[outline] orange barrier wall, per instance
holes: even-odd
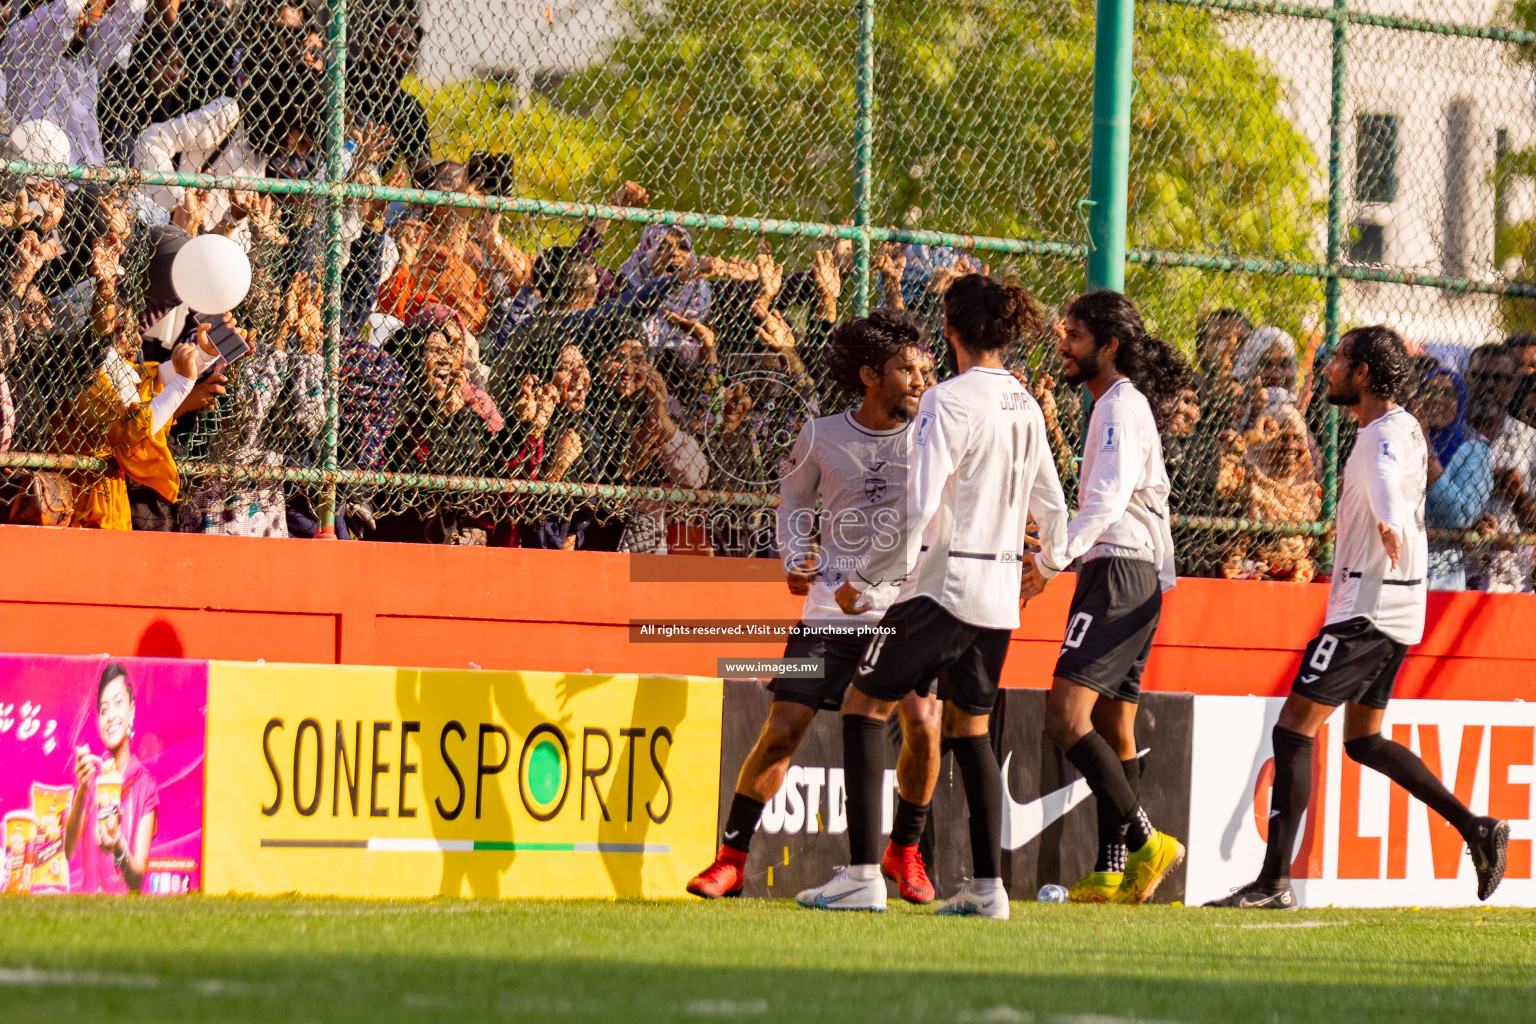
[[[704,644],[630,643],[631,619],[795,619],[801,602],[786,591],[776,562],[606,554],[84,531],[0,526],[0,650],[435,667],[714,675],[716,657],[778,655],[775,643]],[[1323,620],[1326,586],[1183,580],[1169,596],[1145,685],[1153,689],[1214,694],[1283,695],[1302,649]],[[1536,699],[1536,596],[1432,594],[1428,635],[1408,660],[1398,696],[1444,699]],[[1007,686],[1045,686],[1065,622],[1072,581],[1063,578],[1027,608],[1004,674]]]

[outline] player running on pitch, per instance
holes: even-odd
[[[1324,628],[1306,649],[1291,692],[1272,731],[1274,770],[1266,856],[1257,880],[1206,906],[1294,910],[1298,903],[1289,879],[1294,840],[1311,795],[1314,736],[1341,703],[1345,704],[1344,749],[1350,758],[1389,777],[1455,827],[1466,840],[1477,875],[1479,900],[1487,900],[1503,879],[1509,823],[1472,814],[1409,749],[1381,735],[1384,714],[1407,649],[1422,639],[1426,615],[1428,548],[1424,517],[1428,475],[1427,446],[1417,420],[1397,403],[1412,389],[1416,373],[1401,336],[1386,326],[1367,326],[1345,333],[1325,369],[1328,403],[1352,410],[1360,428],[1345,469],[1337,514],[1335,564]]]
[[[1141,680],[1160,615],[1163,592],[1175,584],[1174,554],[1168,516],[1170,487],[1158,431],[1188,380],[1187,366],[1167,344],[1149,335],[1132,301],[1113,291],[1096,291],[1078,297],[1066,311],[1059,348],[1067,382],[1086,385],[1094,399],[1082,462],[1078,512],[1069,525],[1065,551],[1042,550],[1025,565],[1023,594],[1027,599],[1042,591],[1049,579],[1079,557],[1083,558],[1047,705],[1046,731],[1090,785],[1099,809],[1099,854],[1093,871],[1068,891],[1073,902],[1144,903],[1185,855],[1181,842],[1153,829],[1138,801],[1140,774],[1134,732]]]
[[[843,703],[844,764],[851,863],[827,883],[796,896],[804,907],[837,910],[885,910],[887,893],[877,865],[881,782],[885,760],[885,721],[898,704],[937,676],[944,707],[944,734],[960,768],[969,810],[974,879],[936,912],[1007,919],[1010,905],[1000,877],[1002,803],[1001,778],[987,730],[1011,633],[1019,624],[1019,568],[1026,541],[1026,520],[1034,515],[1045,551],[1058,556],[1065,540],[1066,508],[1038,403],[1003,365],[1002,356],[1026,333],[1040,330],[1039,311],[1027,291],[973,273],[955,280],[944,297],[945,331],[958,374],[923,393],[916,424],[901,555],[911,573],[882,622],[905,625],[903,641],[872,638]],[[850,580],[835,593],[844,612],[858,613],[870,602],[861,580]]]
[[[791,592],[806,596],[800,626],[834,626],[844,631],[856,623],[877,624],[898,591],[899,529],[905,507],[912,420],[925,387],[923,368],[931,363],[919,319],[911,313],[876,310],[867,318],[845,321],[834,330],[828,360],[830,374],[843,391],[864,396],[858,410],[814,419],[802,429],[792,453],[793,466],[782,482],[777,518],[778,534]],[[778,678],[769,685],[775,697],[758,740],[742,766],[716,860],[687,885],[688,892],[707,898],[741,895],[750,843],[764,805],[779,789],[792,756],[819,709],[838,710],[868,639],[847,632],[844,636],[797,636],[786,643],[785,658],[823,657],[824,679]],[[939,772],[939,704],[929,682],[900,702],[904,739],[897,770],[899,796],[883,867],[908,902],[931,903],[935,894],[917,847]],[[855,576],[867,582],[867,609],[850,622],[833,596],[839,585]]]

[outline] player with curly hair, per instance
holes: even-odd
[[[877,308],[870,316],[841,323],[833,332],[827,360],[831,377],[845,394],[863,396],[858,409],[813,420],[803,427],[791,454],[792,467],[783,479],[777,518],[778,537],[791,592],[806,597],[801,619],[785,650],[785,658],[823,658],[824,676],[812,679],[783,676],[768,684],[774,698],[757,742],[743,764],[716,860],[687,885],[688,892],[708,899],[741,894],[750,843],[763,808],[780,787],[791,759],[818,710],[838,710],[867,640],[852,627],[877,624],[899,589],[900,525],[905,508],[913,419],[925,386],[926,348],[920,319],[909,313]],[[931,903],[935,894],[918,847],[939,772],[939,707],[930,678],[898,706],[905,737],[897,769],[898,799],[883,867],[903,898],[913,903]],[[850,578],[866,588],[869,607],[852,620],[841,611],[833,594]]]
[[[1148,333],[1133,302],[1118,292],[1096,291],[1077,297],[1065,313],[1059,350],[1068,383],[1086,385],[1094,400],[1082,461],[1078,512],[1070,524],[1064,553],[1039,552],[1025,567],[1024,596],[1039,594],[1051,577],[1081,557],[1066,632],[1047,705],[1046,731],[1092,787],[1099,811],[1099,853],[1093,872],[1070,888],[1069,898],[1077,902],[1143,903],[1182,860],[1185,848],[1178,840],[1154,829],[1139,804],[1140,767],[1134,733],[1142,677],[1160,615],[1163,592],[1175,585],[1175,562],[1169,519],[1169,483],[1159,434],[1189,382],[1188,367],[1171,347]]]
[[[1296,833],[1311,796],[1314,737],[1338,706],[1345,703],[1344,750],[1350,758],[1389,777],[1455,827],[1467,843],[1477,876],[1479,900],[1488,900],[1503,878],[1510,823],[1473,814],[1408,748],[1381,735],[1384,713],[1408,648],[1422,639],[1426,617],[1428,548],[1425,520],[1429,450],[1416,418],[1399,404],[1409,396],[1417,375],[1402,338],[1387,326],[1366,326],[1345,333],[1325,369],[1328,403],[1352,411],[1360,427],[1345,468],[1337,513],[1334,570],[1324,627],[1308,646],[1273,733],[1274,770],[1266,854],[1259,878],[1206,906],[1289,910],[1299,905],[1289,879]]]

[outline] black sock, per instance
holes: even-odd
[[[1312,782],[1313,738],[1276,726],[1271,730],[1274,753],[1274,773],[1266,855],[1258,880],[1271,886],[1289,882],[1292,853],[1298,825],[1310,801]]]
[[[931,804],[918,805],[911,803],[898,795],[890,841],[895,846],[915,846],[921,836],[927,821]]]
[[[1345,742],[1344,751],[1355,761],[1385,775],[1437,813],[1466,837],[1475,830],[1477,817],[1451,793],[1411,750],[1379,734],[1374,734]]]
[[[844,758],[850,863],[854,865],[871,865],[880,863],[880,788],[883,781],[887,750],[885,722],[866,716],[842,715]]]
[[[764,803],[737,792],[733,798],[722,839],[723,845],[745,853],[749,851],[751,839],[760,818]]]
[[[1123,872],[1128,854],[1126,835],[1129,827],[1127,823],[1113,821],[1106,802],[1096,801],[1097,807],[1099,846],[1098,856],[1093,871],[1103,873]],[[1123,772],[1134,793],[1139,795],[1140,763],[1138,758],[1120,762]]]
[[[1106,822],[1116,829],[1130,824],[1137,810],[1136,795],[1118,759],[1106,740],[1096,732],[1090,732],[1065,752],[1068,759],[1078,770],[1088,783],[1097,801]],[[1139,848],[1145,841],[1132,843],[1129,835],[1126,844],[1133,849]]]
[[[952,748],[961,773],[970,817],[970,828],[974,878],[1000,878],[1002,811],[1002,792],[1000,771],[989,736],[953,738]]]

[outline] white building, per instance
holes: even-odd
[[[1536,143],[1536,108],[1531,67],[1514,61],[1513,47],[1503,43],[1351,24],[1348,31],[1345,123],[1343,145],[1349,236],[1345,257],[1355,262],[1411,272],[1494,281],[1503,277],[1493,258],[1496,223],[1524,220],[1536,213],[1536,191],[1529,180],[1496,181],[1497,153],[1522,149]],[[1228,21],[1228,41],[1263,56],[1286,84],[1290,118],[1315,148],[1322,171],[1318,195],[1326,197],[1331,83],[1331,23],[1317,19],[1240,16]],[[1345,284],[1344,325],[1385,321],[1436,352],[1498,340],[1504,334],[1497,298],[1419,287],[1361,282]],[[1351,8],[1479,25],[1493,23],[1498,0],[1453,0],[1431,4],[1401,0],[1374,0]]]

